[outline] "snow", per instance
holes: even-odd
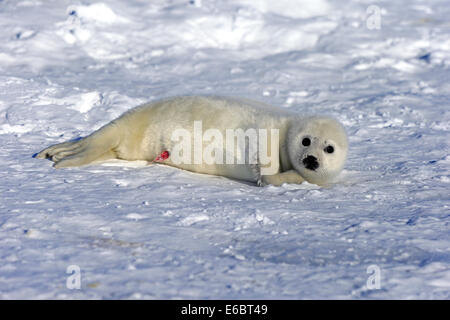
[[[450,153],[450,48],[449,7],[446,1],[293,1],[201,0],[14,1],[0,1],[0,299],[9,299],[393,299],[450,299]],[[347,128],[350,139],[349,160],[337,183],[326,189],[310,184],[259,187],[233,180],[196,174],[140,161],[117,161],[81,168],[54,170],[49,162],[31,156],[48,145],[86,135],[136,105],[148,101],[182,94],[214,94],[247,97],[307,114],[327,114],[338,118]],[[80,267],[81,289],[69,289],[65,284],[74,265]],[[368,287],[373,265],[380,269],[380,290]]]

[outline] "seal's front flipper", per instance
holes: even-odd
[[[270,184],[276,186],[280,186],[284,183],[293,184],[299,184],[305,181],[305,179],[301,176],[294,170],[291,170],[272,175],[264,175],[262,176],[260,181],[258,181],[258,186],[262,186]]]

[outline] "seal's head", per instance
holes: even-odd
[[[348,140],[345,130],[341,124],[334,119],[325,117],[308,117],[300,120],[291,122],[288,133],[287,151],[291,164],[298,173],[308,182],[320,185],[326,184],[341,172],[347,156],[348,146]]]

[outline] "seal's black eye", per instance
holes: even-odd
[[[327,146],[324,150],[325,152],[330,153],[330,154],[334,152],[334,150],[333,146]]]
[[[309,146],[311,144],[311,140],[308,138],[304,138],[302,141],[302,145],[305,146]]]

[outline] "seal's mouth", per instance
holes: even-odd
[[[305,158],[304,158],[302,162],[306,169],[308,169],[314,171],[320,167],[319,163],[317,160],[317,158],[311,155],[309,155]]]

